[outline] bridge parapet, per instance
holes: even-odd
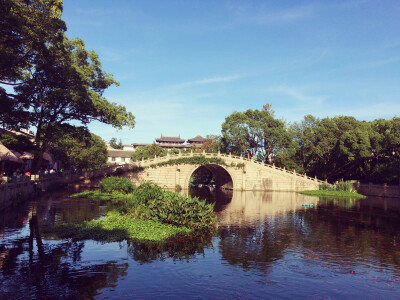
[[[169,182],[175,181],[173,183],[164,183],[165,186],[172,188],[179,185],[186,189],[190,175],[200,166],[198,165],[180,164],[180,168],[178,165],[161,166],[157,166],[157,164],[180,158],[202,156],[209,158],[221,158],[225,164],[220,166],[224,168],[230,175],[234,184],[234,189],[249,190],[295,190],[318,189],[318,185],[325,182],[311,177],[305,174],[301,174],[251,159],[246,158],[229,154],[217,153],[192,153],[181,153],[173,155],[168,154],[167,156],[133,162],[133,164],[139,167],[152,167],[153,171],[145,170],[147,178],[158,183],[158,177],[170,177]],[[141,180],[146,180],[146,177],[141,177]],[[186,172],[190,174],[182,174]],[[183,181],[182,177],[186,178]],[[153,170],[158,169],[158,171]]]
[[[244,163],[249,163],[276,170],[286,173],[286,174],[304,178],[315,181],[319,183],[326,183],[326,181],[319,180],[319,179],[308,176],[305,174],[295,172],[295,170],[291,171],[278,167],[273,164],[272,165],[252,159],[249,159],[241,156],[237,156],[229,154],[215,153],[208,153],[203,151],[202,153],[197,153],[189,152],[191,153],[186,153],[172,154],[174,155],[167,154],[167,156],[160,157],[156,157],[151,159],[135,161],[133,164],[139,167],[149,167],[149,166],[168,161],[172,159],[187,157],[203,156],[208,157],[226,158],[229,159],[237,160]]]

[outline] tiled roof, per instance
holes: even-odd
[[[130,158],[134,151],[124,150],[108,150],[108,157],[117,157],[126,158]]]
[[[159,138],[155,140],[159,143],[166,142],[170,142],[183,143],[186,141],[182,139],[179,136],[175,137],[162,136]]]
[[[188,143],[203,143],[205,139],[206,138],[204,138],[199,135],[197,135],[197,136],[191,139],[188,139]]]

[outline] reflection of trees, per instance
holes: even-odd
[[[225,206],[231,202],[233,194],[232,190],[225,190],[218,188],[214,188],[210,189],[209,187],[201,187],[203,188],[195,187],[190,187],[189,191],[189,195],[193,197],[197,197],[200,199],[205,199],[210,203],[215,203],[214,210],[216,212],[223,210]]]
[[[168,258],[171,258],[175,260],[189,260],[197,255],[204,255],[204,249],[211,246],[212,232],[203,232],[190,236],[181,236],[161,244],[148,243],[128,242],[128,254],[136,261],[143,263],[147,263],[158,260],[162,261]]]
[[[258,228],[245,226],[243,227],[227,227],[219,229],[219,234],[221,238],[220,247],[220,251],[223,259],[233,265],[237,265],[247,270],[254,268],[264,271],[268,271],[270,265],[274,261],[282,258],[284,254],[283,251],[291,245],[295,229],[289,222],[285,222],[283,226],[276,226],[271,223],[266,223]]]
[[[332,201],[326,201],[318,204],[317,209],[302,209],[284,214],[277,214],[262,226],[252,227],[247,225],[224,227],[219,229],[219,234],[221,238],[220,249],[223,259],[233,265],[237,265],[245,269],[253,268],[266,271],[272,262],[283,258],[286,248],[303,254],[305,259],[313,259],[326,262],[326,266],[343,267],[364,261],[369,263],[371,259],[379,261],[384,266],[390,265],[400,270],[400,212],[395,210],[386,211],[382,208],[356,204],[351,210],[338,206]]]
[[[22,228],[27,221],[27,214],[29,210],[29,207],[28,202],[24,202],[17,206],[18,207],[9,208],[1,212],[0,213],[0,240],[5,227],[18,229],[16,228]]]
[[[82,266],[81,261],[81,254],[84,247],[84,242],[66,241],[61,243],[42,240],[41,232],[37,214],[37,208],[34,204],[29,214],[29,236],[13,240],[8,245],[0,244],[0,294],[7,298],[19,298],[23,299],[30,298],[68,298],[73,299],[90,298],[98,294],[98,290],[106,287],[113,286],[120,276],[124,276],[128,267],[127,263],[119,264],[112,262],[94,265]]]
[[[382,208],[365,205],[358,205],[358,208],[354,207],[350,210],[344,210],[337,206],[332,202],[328,202],[323,205],[319,205],[317,210],[298,211],[308,225],[312,229],[307,235],[301,236],[298,242],[304,247],[316,252],[332,254],[339,254],[339,256],[348,262],[356,260],[362,261],[368,258],[373,257],[377,259],[383,264],[389,264],[394,266],[400,270],[400,212],[394,210],[386,211]],[[337,258],[332,256],[331,260],[337,260]]]

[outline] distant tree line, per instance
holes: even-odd
[[[303,173],[333,182],[340,179],[370,181],[378,183],[398,183],[399,170],[400,118],[396,117],[388,120],[380,119],[369,122],[357,120],[350,116],[337,116],[332,118],[328,117],[321,119],[311,115],[306,115],[302,121],[289,124],[283,120],[275,118],[271,105],[266,105],[260,110],[249,110],[242,112],[235,112],[225,118],[225,122],[222,125],[222,134],[219,140],[221,151],[247,157]]]

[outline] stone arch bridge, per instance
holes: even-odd
[[[218,153],[204,153],[192,153],[172,155],[134,162],[133,165],[139,167],[144,167],[143,171],[130,173],[128,176],[134,184],[139,184],[148,181],[156,183],[165,188],[174,188],[179,186],[186,190],[189,186],[190,178],[195,171],[202,166],[198,164],[194,165],[189,163],[170,165],[172,164],[165,164],[161,166],[156,165],[174,159],[188,157],[203,156],[207,158],[217,158],[221,159],[222,163],[212,163],[204,165],[212,174],[215,180],[216,186],[224,189],[245,190],[295,191],[310,190],[316,190],[323,181],[290,171],[242,157]]]

